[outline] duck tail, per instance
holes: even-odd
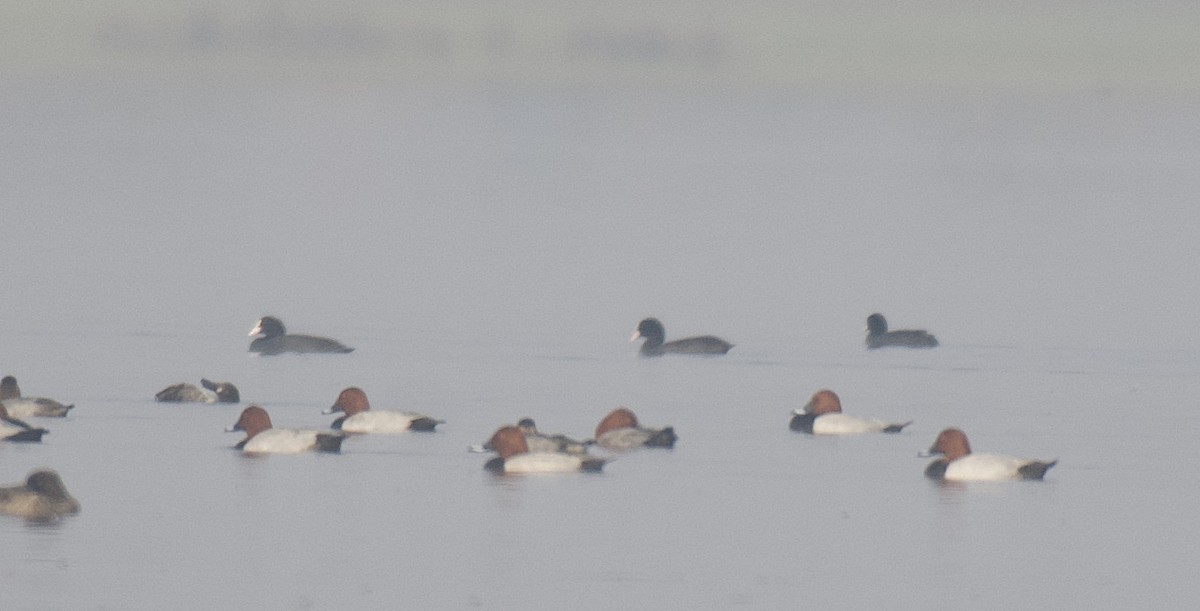
[[[1040,461],[1033,461],[1020,467],[1017,471],[1023,479],[1041,480],[1049,469],[1057,464],[1058,460],[1053,460],[1048,462]]]
[[[3,441],[16,442],[41,442],[42,436],[48,432],[46,429],[38,428],[27,428],[13,435],[4,438]]]
[[[602,458],[584,458],[581,463],[581,470],[588,472],[601,472],[604,465],[607,461]]]
[[[656,433],[646,441],[643,445],[650,447],[672,448],[677,440],[677,436],[672,427],[666,427]]]
[[[904,427],[911,425],[913,421],[910,420],[906,422],[898,424],[893,424],[886,426],[883,430],[884,433],[896,433],[901,432]]]
[[[342,443],[345,438],[345,434],[329,433],[318,433],[316,438],[317,446],[316,451],[332,453],[339,453]]]
[[[428,432],[435,432],[435,427],[439,424],[444,424],[444,420],[438,420],[427,417],[420,417],[412,420],[409,427],[411,431]]]

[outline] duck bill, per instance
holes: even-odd
[[[640,333],[640,332],[635,330],[633,334],[631,336],[629,340],[631,342],[633,342],[642,337]]]
[[[343,411],[341,408],[335,405],[328,408],[320,412],[325,415],[329,415],[335,413]]]
[[[263,330],[261,321],[255,325],[248,333],[248,337],[253,337],[261,334]]]

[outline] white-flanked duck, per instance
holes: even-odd
[[[227,432],[242,431],[247,432],[247,437],[233,447],[249,454],[266,453],[299,453],[311,451],[338,453],[345,435],[337,432],[327,432],[314,430],[282,429],[273,428],[268,412],[260,406],[252,405],[243,410],[237,422],[227,429]]]
[[[496,451],[498,455],[485,463],[485,469],[494,473],[509,474],[540,473],[590,472],[600,472],[606,460],[601,458],[556,452],[530,452],[524,434],[519,427],[505,426],[496,431],[487,444]]]
[[[24,421],[11,417],[3,403],[0,403],[0,441],[13,442],[40,442],[43,435],[47,433],[47,429],[33,427]]]
[[[839,396],[834,392],[824,388],[813,394],[809,401],[802,409],[794,411],[788,427],[794,431],[820,435],[847,435],[876,432],[893,433],[899,432],[912,422],[893,423],[843,414]]]
[[[393,410],[381,410],[371,409],[367,396],[364,391],[356,387],[349,387],[341,392],[333,405],[321,413],[328,414],[343,412],[345,415],[337,419],[331,424],[331,428],[351,433],[401,433],[409,431],[430,432],[434,431],[436,426],[445,422],[417,413]]]
[[[927,477],[941,480],[962,482],[971,481],[1042,480],[1048,469],[1057,464],[1057,460],[1046,461],[995,454],[978,454],[972,453],[967,437],[962,430],[955,428],[948,428],[941,431],[929,451],[930,454],[943,456],[928,465],[924,472]]]

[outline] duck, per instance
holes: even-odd
[[[436,426],[445,422],[417,413],[389,410],[373,410],[364,391],[357,387],[352,387],[342,390],[333,405],[321,413],[326,414],[342,412],[346,415],[337,419],[331,424],[331,428],[349,433],[401,433],[409,431],[433,432]]]
[[[49,433],[46,429],[33,427],[23,421],[10,416],[4,404],[0,402],[0,441],[17,442],[40,442],[44,434]]]
[[[66,405],[53,399],[37,397],[23,397],[16,379],[13,375],[6,375],[0,382],[0,403],[7,407],[11,416],[15,418],[38,417],[64,417],[75,405]]]
[[[1045,461],[995,454],[972,454],[967,437],[963,431],[957,428],[948,428],[941,431],[929,451],[929,455],[942,455],[942,457],[929,464],[925,470],[925,475],[932,479],[958,482],[975,481],[1042,480],[1049,469],[1057,464],[1057,460]]]
[[[215,383],[207,379],[201,379],[201,388],[188,383],[180,383],[169,386],[155,394],[155,399],[159,402],[194,403],[240,403],[240,392],[232,383],[226,382]]]
[[[270,418],[266,410],[256,405],[251,405],[243,410],[237,422],[227,429],[227,432],[242,431],[247,432],[247,437],[233,447],[248,454],[271,453],[298,453],[312,451],[334,453],[340,452],[340,447],[345,435],[337,432],[323,432],[314,430],[280,429],[273,428]]]
[[[53,521],[66,516],[78,513],[82,507],[67,491],[58,473],[50,469],[38,469],[28,475],[24,484],[7,487],[0,487],[0,513],[16,516],[32,521]]]
[[[587,455],[588,447],[594,444],[594,440],[579,441],[561,434],[549,435],[539,432],[533,419],[527,417],[519,420],[516,426],[522,431],[529,451],[534,453],[553,452],[580,455]],[[494,451],[489,442],[468,448],[473,452],[481,452]]]
[[[499,474],[590,472],[600,472],[607,461],[601,458],[556,452],[530,452],[525,435],[519,427],[509,425],[502,427],[496,431],[487,444],[499,454],[485,463],[484,469]]]
[[[639,322],[638,327],[630,338],[631,342],[643,337],[645,341],[641,344],[640,355],[649,357],[667,354],[722,355],[727,353],[734,345],[720,338],[709,335],[692,337],[665,342],[665,330],[663,325],[657,318],[646,318]]]
[[[873,313],[867,319],[867,328],[866,345],[868,349],[887,347],[931,348],[939,346],[937,338],[924,330],[904,330],[888,331],[888,324],[883,314]]]
[[[580,455],[586,454],[589,446],[595,444],[594,440],[579,441],[561,434],[545,434],[538,431],[535,421],[531,418],[525,417],[518,421],[517,426],[524,435],[531,452],[557,452]]]
[[[263,316],[249,332],[249,336],[256,338],[250,343],[249,351],[265,355],[276,355],[286,353],[348,353],[354,350],[333,339],[315,336],[295,334],[288,334],[284,325],[279,318],[272,316]]]
[[[618,407],[603,418],[595,429],[595,444],[609,450],[623,451],[644,447],[672,449],[678,437],[672,427],[657,429],[641,427],[635,414],[628,408]]]
[[[788,427],[794,431],[820,435],[847,435],[873,432],[898,433],[912,422],[892,423],[842,414],[840,399],[833,390],[823,389],[813,394],[809,401],[802,409],[794,411]]]

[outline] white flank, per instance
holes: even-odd
[[[889,424],[882,421],[857,417],[840,413],[828,413],[817,417],[813,423],[813,433],[824,435],[848,435],[883,431]]]
[[[259,433],[249,440],[243,448],[244,453],[297,453],[315,450],[318,431],[309,430],[281,429],[272,428]]]
[[[577,456],[560,453],[528,453],[516,455],[505,460],[505,473],[549,473],[572,472],[581,471],[581,459]]]
[[[950,462],[944,475],[944,479],[952,481],[999,481],[1015,479],[1019,478],[1018,468],[1034,461],[1009,456],[993,454],[977,454],[973,453]]]

